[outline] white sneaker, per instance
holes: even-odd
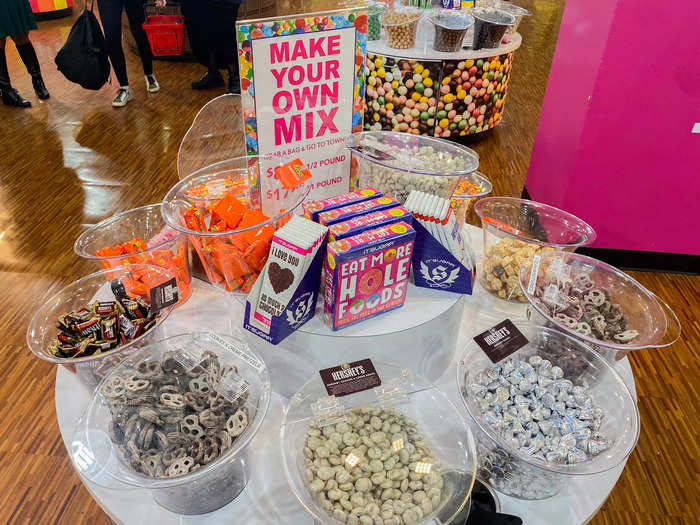
[[[160,90],[160,86],[154,75],[150,74],[152,75],[145,75],[147,90],[150,93],[156,93]]]
[[[120,88],[117,94],[112,103],[113,107],[123,107],[133,98],[131,92],[130,88]]]

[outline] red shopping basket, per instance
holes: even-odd
[[[154,56],[177,56],[183,54],[184,22],[184,16],[181,14],[150,14],[146,13],[146,20],[142,26],[145,31],[151,47],[152,52]],[[146,4],[145,7],[154,4]]]

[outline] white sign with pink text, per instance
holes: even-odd
[[[259,154],[270,158],[261,161],[260,171],[263,212],[269,215],[293,200],[274,178],[273,166],[298,158],[309,168],[313,177],[305,182],[305,187],[311,186],[310,199],[324,199],[349,190],[350,156],[342,139],[351,134],[354,96],[355,64],[355,28],[351,26],[337,29],[256,39],[252,40],[252,54]],[[300,187],[294,190],[295,195],[305,190]]]

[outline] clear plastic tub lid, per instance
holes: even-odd
[[[536,255],[522,265],[519,271],[519,283],[524,295],[535,310],[562,330],[591,344],[624,351],[672,345],[680,336],[681,328],[677,316],[665,302],[629,275],[601,261],[575,253],[558,252]]]
[[[469,174],[477,169],[479,161],[478,154],[469,148],[451,142],[424,136],[388,131],[368,131],[350,135],[345,138],[345,143],[352,153],[368,161],[385,167],[404,172],[438,176],[459,176]]]
[[[474,19],[471,15],[463,13],[439,13],[432,16],[429,20],[435,25],[450,30],[465,30],[474,24]]]
[[[490,8],[475,8],[470,11],[474,18],[491,24],[508,26],[516,24],[516,19],[513,14],[500,8]]]
[[[367,359],[319,371],[292,398],[284,413],[282,425],[282,445],[285,473],[296,496],[305,509],[323,524],[346,522],[343,508],[360,496],[369,504],[375,503],[381,508],[382,483],[393,480],[402,494],[412,493],[412,503],[393,510],[400,515],[407,511],[405,522],[424,523],[435,517],[442,523],[451,522],[468,501],[476,474],[476,451],[474,439],[461,414],[442,392],[409,370],[395,365],[372,362]],[[338,481],[337,491],[324,488],[329,475]],[[340,505],[327,504],[336,500]]]
[[[110,488],[142,487],[152,489],[172,487],[200,479],[216,471],[217,467],[231,460],[251,441],[261,424],[269,405],[271,392],[269,371],[262,359],[244,344],[228,336],[212,332],[194,332],[171,337],[145,347],[121,363],[100,383],[75,430],[69,451],[74,465],[80,474],[98,485]]]

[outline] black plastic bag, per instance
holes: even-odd
[[[80,85],[85,89],[98,90],[107,82],[110,74],[110,65],[106,49],[104,36],[100,25],[92,10],[92,4],[88,10],[86,2],[86,7],[74,24],[64,45],[57,54],[55,61],[59,71],[69,80]]]

